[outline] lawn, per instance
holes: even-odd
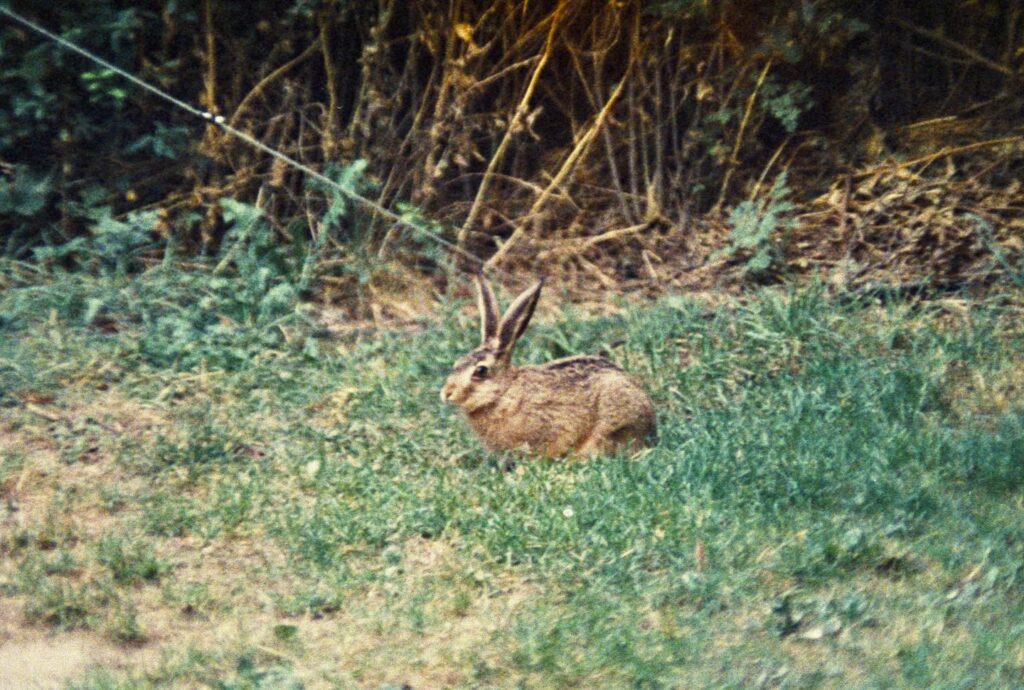
[[[485,452],[437,393],[453,360],[476,344],[476,315],[470,300],[452,301],[416,326],[318,333],[309,314],[272,290],[246,307],[244,291],[225,279],[154,270],[132,279],[22,274],[0,297],[0,641],[45,657],[47,646],[83,650],[83,661],[55,680],[74,688],[807,687],[1023,687],[1024,673],[1024,324],[1019,293],[910,302],[835,299],[821,286],[766,290],[737,297],[670,296],[649,304],[613,302],[603,317],[559,304],[552,291],[516,353],[520,363],[602,351],[645,382],[659,410],[659,444],[639,456],[573,461],[511,460]]]

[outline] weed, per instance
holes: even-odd
[[[109,637],[115,641],[128,644],[138,644],[146,641],[146,636],[139,622],[136,608],[133,602],[114,597],[115,604],[106,608],[102,628],[103,632]]]
[[[796,221],[789,216],[795,205],[788,200],[787,175],[784,171],[778,177],[765,198],[757,201],[751,200],[739,203],[730,214],[729,222],[732,229],[727,247],[715,256],[740,256],[744,260],[743,273],[757,280],[765,277],[774,271],[780,270],[783,263],[787,236],[796,225]]]
[[[19,591],[29,594],[24,607],[24,615],[28,620],[38,621],[65,629],[77,628],[86,626],[99,601],[95,593],[86,587],[79,587],[62,579],[43,575],[29,563],[21,567]]]
[[[142,529],[149,535],[161,537],[179,537],[184,535],[195,528],[198,510],[192,500],[178,492],[173,492],[165,490],[158,490],[138,497],[139,505],[144,511],[140,520]]]
[[[216,604],[208,584],[199,582],[187,582],[185,583],[175,583],[164,588],[163,599],[166,603],[173,605],[182,613],[190,617],[208,618],[216,609]]]
[[[127,539],[117,536],[109,535],[101,538],[96,545],[97,561],[109,570],[115,582],[122,585],[130,585],[158,581],[169,567],[155,556],[152,546],[144,541],[136,539]]]
[[[130,498],[123,493],[117,486],[104,486],[100,488],[100,498],[103,509],[109,513],[113,514],[122,510],[128,505]]]

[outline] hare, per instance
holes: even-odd
[[[495,451],[516,450],[547,457],[559,457],[571,454],[586,456],[606,453],[622,447],[640,447],[652,441],[656,431],[656,414],[652,401],[638,382],[609,360],[594,356],[574,356],[538,365],[516,366],[511,363],[512,349],[526,329],[539,300],[543,279],[519,295],[500,319],[498,303],[491,287],[484,277],[477,274],[478,304],[481,317],[481,345],[455,363],[441,391],[441,399],[461,408],[473,430],[487,447]]]

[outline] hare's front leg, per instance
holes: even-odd
[[[574,454],[586,458],[594,457],[605,454],[611,450],[606,438],[599,437],[594,433],[586,439],[575,449]]]

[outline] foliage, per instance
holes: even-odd
[[[163,262],[147,268],[144,258],[152,248],[153,213],[131,214],[123,221],[112,218],[108,207],[90,213],[96,220],[88,235],[59,245],[36,248],[35,255],[41,264],[68,283],[14,292],[1,308],[2,320],[18,326],[42,309],[52,309],[62,318],[84,326],[137,329],[132,355],[155,366],[233,368],[245,367],[254,358],[289,345],[315,349],[315,343],[303,337],[312,326],[297,307],[309,262],[306,256],[293,256],[274,240],[274,232],[258,209],[230,200],[223,200],[224,217],[229,226],[222,246],[206,270],[184,271],[174,265],[171,247],[166,248]],[[90,278],[83,270],[88,268],[97,278]]]
[[[92,269],[102,275],[123,279],[140,268],[140,255],[154,248],[155,244],[151,239],[158,215],[154,212],[130,213],[123,221],[113,218],[110,207],[83,208],[83,216],[93,221],[88,236],[78,237],[62,244],[36,247],[33,251],[34,259],[44,267],[67,266],[73,269]]]
[[[0,99],[11,106],[0,110],[0,160],[10,165],[0,185],[0,198],[12,193],[22,199],[12,210],[0,201],[0,216],[5,217],[4,255],[21,259],[40,243],[62,243],[75,238],[78,220],[92,220],[81,211],[97,206],[97,189],[104,205],[120,207],[116,211],[129,210],[124,198],[139,198],[134,178],[147,169],[150,151],[176,159],[183,153],[180,147],[181,127],[159,118],[178,118],[181,114],[158,115],[155,123],[150,110],[133,97],[122,77],[72,55],[59,46],[21,28],[5,17],[0,32]],[[65,37],[117,64],[132,67],[142,46],[141,34],[158,16],[155,5],[148,7],[134,3],[104,3],[85,12],[72,6],[52,6],[41,17],[34,13],[43,8],[13,4],[12,8],[58,30],[66,26]],[[160,198],[170,190],[144,190],[150,201]],[[170,135],[179,138],[177,147],[163,145]],[[158,62],[167,55],[153,53],[150,60]]]
[[[353,190],[373,191],[381,205],[404,214],[409,208],[444,225],[465,225],[457,239],[477,253],[493,252],[514,230],[543,216],[559,227],[632,226],[655,220],[682,225],[692,214],[738,206],[779,156],[817,151],[793,186],[795,203],[823,192],[821,181],[863,159],[858,144],[863,129],[947,115],[952,103],[987,104],[1010,92],[1014,73],[1013,12],[999,5],[966,21],[955,2],[875,7],[841,2],[708,2],[635,0],[594,6],[591,2],[390,3],[257,2],[239,6],[113,1],[93,7],[14,2],[11,7],[180,99],[197,105],[329,176],[357,175]],[[158,234],[182,253],[205,255],[221,244],[229,227],[221,200],[266,197],[262,205],[279,243],[318,262],[347,267],[352,255],[364,264],[350,283],[358,286],[374,270],[367,258],[389,252],[428,271],[438,264],[435,256],[420,263],[416,233],[396,233],[389,220],[365,215],[336,233],[341,244],[326,243],[315,219],[330,233],[347,203],[319,184],[302,185],[295,171],[144,92],[112,73],[6,20],[0,27],[0,100],[11,105],[0,113],[0,209],[5,257],[23,260],[37,247],[65,245],[93,227],[99,207],[121,222],[133,211],[158,208],[165,212]],[[935,39],[963,46],[961,62],[936,53]],[[921,30],[893,35],[891,27],[909,24]]]
[[[995,239],[993,229],[990,223],[983,218],[975,214],[967,214],[967,218],[977,226],[979,239],[994,260],[995,264],[1002,270],[1002,278],[1018,288],[1024,288],[1024,252],[1020,252],[1017,258],[1017,266],[1013,265],[1011,259],[1005,249]]]
[[[731,228],[728,245],[715,256],[741,257],[744,261],[742,272],[758,280],[783,268],[787,235],[797,225],[791,215],[795,205],[788,200],[787,173],[783,172],[778,177],[766,196],[760,199],[741,202],[734,208],[729,217]]]
[[[51,190],[51,182],[50,177],[47,173],[34,172],[23,166],[17,166],[13,168],[9,179],[0,179],[0,213],[10,216],[30,217],[38,213],[43,207]]]
[[[763,108],[773,116],[783,127],[787,134],[792,134],[797,130],[800,115],[811,107],[811,87],[802,83],[798,80],[783,87],[773,81],[767,81],[763,87]]]
[[[122,585],[130,585],[155,581],[168,569],[166,564],[157,559],[150,545],[141,541],[131,542],[119,537],[111,535],[98,540],[97,547],[97,562],[109,569],[115,582]]]

